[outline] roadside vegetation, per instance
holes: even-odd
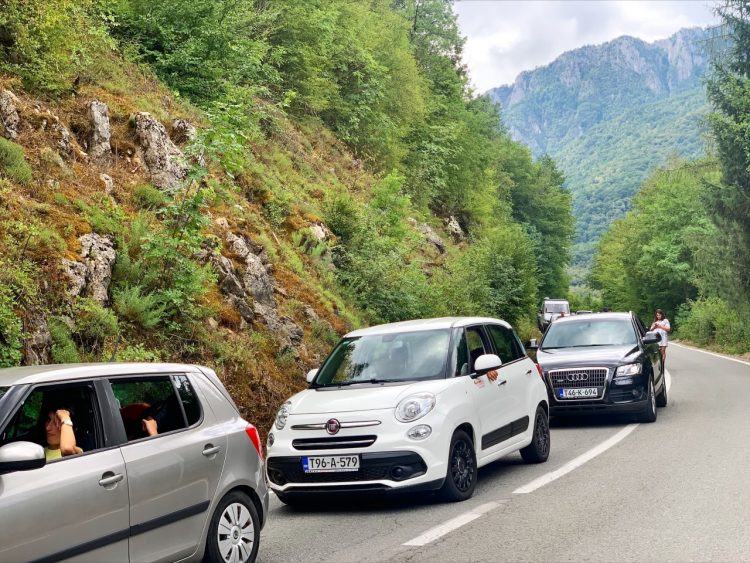
[[[698,161],[677,161],[654,173],[643,185],[633,201],[633,209],[623,219],[616,221],[600,243],[590,278],[591,285],[601,290],[604,304],[612,308],[631,309],[650,320],[655,308],[662,308],[675,322],[678,337],[733,353],[750,352],[750,178],[750,149],[747,142],[747,131],[750,126],[750,3],[745,0],[727,0],[719,10],[727,34],[732,40],[731,47],[714,54],[712,75],[707,83],[708,97],[713,107],[709,120],[715,143],[715,153]]]
[[[0,87],[12,91],[25,108],[19,136],[0,145],[0,365],[30,363],[33,319],[42,317],[50,330],[51,361],[168,360],[202,363],[215,367],[246,413],[267,426],[280,402],[304,383],[301,373],[318,363],[339,334],[359,325],[417,317],[479,314],[503,317],[530,334],[535,309],[542,296],[565,294],[573,223],[564,179],[550,158],[535,159],[501,127],[498,107],[471,91],[461,60],[462,42],[450,3],[439,0],[352,2],[225,0],[0,0]],[[300,346],[282,346],[270,325],[230,304],[215,264],[199,257],[218,251],[236,268],[244,267],[236,248],[227,243],[227,232],[247,239],[268,264],[275,282],[272,299],[279,317],[305,332]],[[137,157],[133,115],[144,110],[166,125],[181,117],[198,127],[197,136],[182,144],[189,171],[179,185],[166,191],[154,184]],[[92,233],[108,238],[116,252],[106,301],[72,295],[61,267],[63,260],[82,261],[81,236]],[[95,99],[108,104],[112,131],[112,161],[103,169],[74,151],[65,156],[51,138],[56,122],[66,125],[83,150],[91,133],[85,105]],[[109,174],[114,186],[104,190],[100,172]]]

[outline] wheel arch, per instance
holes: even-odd
[[[457,426],[454,430],[453,434],[460,430],[464,431],[470,438],[476,450],[477,441],[475,433],[474,428],[472,424],[468,422],[463,422]]]

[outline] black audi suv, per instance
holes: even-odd
[[[654,422],[657,417],[657,406],[667,406],[667,386],[658,345],[660,337],[654,332],[648,332],[640,319],[634,313],[596,313],[560,318],[551,323],[537,349],[537,361],[542,368],[549,395],[551,415],[582,415],[608,412],[635,414],[643,422]]]

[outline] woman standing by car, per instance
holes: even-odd
[[[661,340],[659,346],[662,359],[662,369],[665,364],[666,356],[666,350],[668,343],[668,333],[671,332],[671,326],[662,309],[656,309],[654,320],[649,330],[655,330],[660,336]]]

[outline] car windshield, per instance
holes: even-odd
[[[543,310],[547,313],[559,313],[563,312],[568,313],[569,311],[569,305],[566,303],[546,303]]]
[[[345,338],[338,344],[321,369],[315,380],[315,386],[337,386],[361,383],[372,383],[437,379],[444,377],[445,367],[449,349],[450,333],[448,329],[371,335],[356,338]]]
[[[595,346],[620,346],[636,344],[636,335],[630,319],[622,319],[594,320],[590,318],[586,320],[552,323],[546,334],[542,343],[542,349]]]

